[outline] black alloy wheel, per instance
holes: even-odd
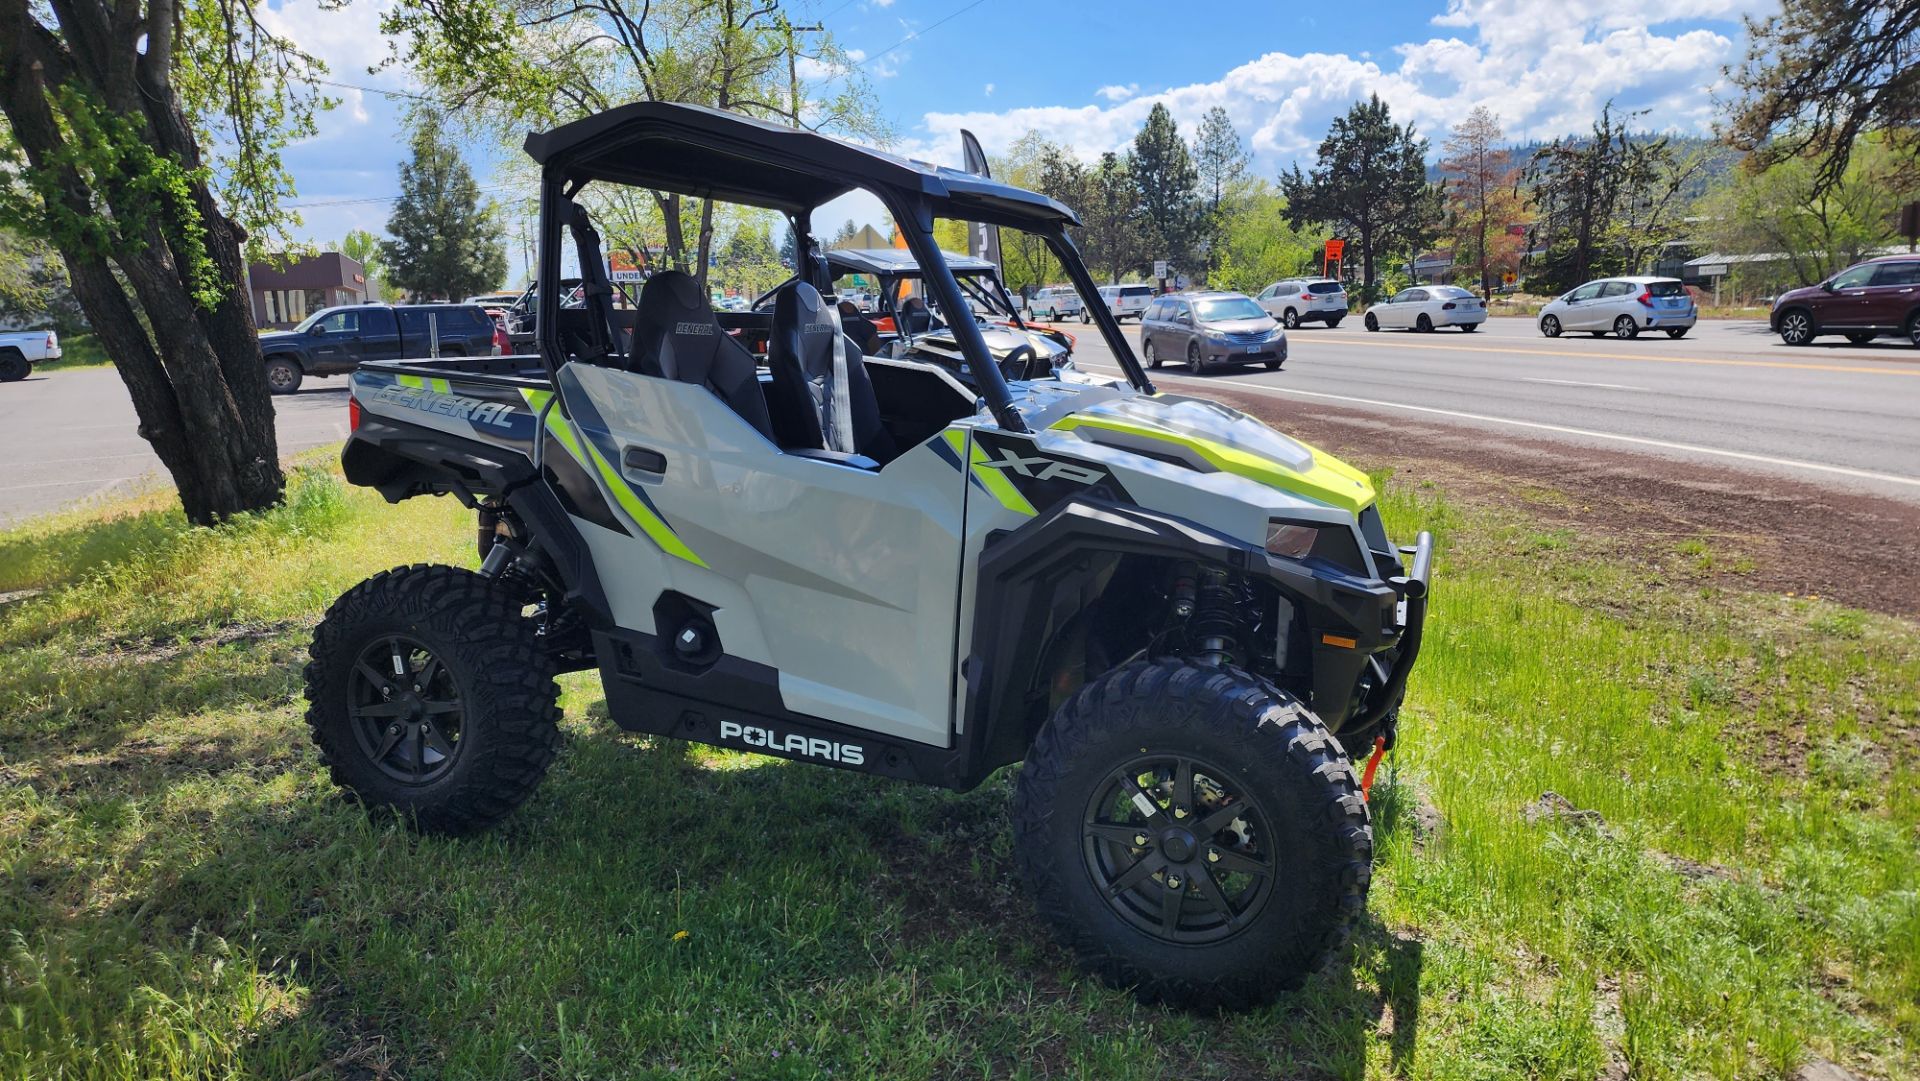
[[[1423,313],[1417,317],[1416,328],[1418,332],[1425,333],[1429,333],[1434,331],[1434,325],[1430,317],[1427,314]]]
[[[1232,790],[1221,779],[1235,774],[1187,755],[1151,755],[1134,760],[1113,773],[1088,803],[1083,818],[1083,860],[1101,895],[1119,917],[1134,928],[1165,942],[1184,945],[1210,944],[1233,936],[1253,922],[1270,899],[1277,863],[1261,846],[1261,839],[1269,836],[1267,820],[1252,792]]]
[[[465,743],[462,737],[465,715],[462,693],[452,673],[430,649],[412,637],[397,635],[369,643],[361,652],[348,676],[348,708],[357,747],[370,763],[388,777],[403,784],[415,786],[434,783],[454,766]]]

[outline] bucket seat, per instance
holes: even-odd
[[[782,288],[775,301],[768,355],[771,379],[768,396],[776,443],[785,449],[861,455],[883,463],[894,457],[895,445],[882,424],[879,407],[860,350],[843,331],[839,314],[808,282],[794,282]]]
[[[766,397],[761,388],[753,355],[720,326],[706,297],[693,277],[681,271],[664,271],[649,278],[643,287],[636,317],[633,347],[633,365],[642,373],[706,387],[769,440],[774,438]]]

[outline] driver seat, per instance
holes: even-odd
[[[843,332],[838,311],[809,283],[793,281],[776,295],[767,360],[772,379],[768,391],[775,441],[782,449],[861,455],[883,463],[895,456],[895,445],[882,424],[878,403],[859,349]]]
[[[752,353],[731,336],[719,324],[696,279],[682,271],[664,271],[650,277],[643,286],[635,320],[632,355],[634,367],[644,374],[706,387],[766,438],[773,440],[773,428]]]

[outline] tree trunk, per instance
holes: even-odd
[[[142,24],[133,2],[109,12],[96,0],[60,4],[62,38],[37,23],[22,0],[0,0],[0,39],[10,43],[0,55],[0,105],[33,170],[52,178],[48,209],[74,221],[97,218],[96,199],[111,207],[119,229],[109,244],[69,232],[54,239],[72,274],[74,293],[110,354],[135,405],[140,431],[173,477],[188,519],[201,525],[275,504],[283,493],[272,413],[243,279],[238,236],[196,174],[200,162],[195,141],[168,83],[170,34],[152,33],[146,55],[130,47]],[[205,232],[203,240],[220,296],[211,310],[201,306],[187,280],[191,273],[178,248],[190,225],[171,203],[154,199],[141,187],[153,178],[106,168],[93,172],[103,185],[96,191],[64,157],[70,149],[48,93],[59,85],[74,86],[143,129],[144,142],[187,171],[188,197]],[[172,6],[158,1],[150,12],[158,24],[171,25]],[[132,299],[112,270],[116,265],[133,291]],[[113,153],[94,146],[83,153]]]

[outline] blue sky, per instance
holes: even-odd
[[[958,162],[958,129],[972,128],[992,152],[1035,128],[1089,157],[1127,142],[1154,101],[1166,103],[1186,132],[1211,105],[1225,105],[1265,174],[1310,157],[1331,118],[1371,91],[1434,138],[1478,104],[1496,111],[1512,139],[1545,138],[1586,128],[1609,98],[1626,108],[1649,108],[1648,126],[1684,132],[1708,131],[1724,91],[1721,69],[1745,51],[1740,15],[1777,9],[1776,0],[1397,0],[1256,2],[1222,0],[1190,5],[1113,0],[1091,5],[1054,0],[811,0],[795,6],[796,17],[823,20],[866,74],[895,133],[894,149],[931,160]],[[382,231],[405,147],[401,102],[355,91],[336,91],[343,103],[321,120],[321,134],[290,151],[307,238],[324,243],[355,227]],[[324,11],[317,0],[277,0],[269,14],[274,25],[326,60],[338,81],[397,91],[411,86],[403,72],[366,73],[387,51],[377,29],[379,12],[393,0],[353,0],[342,10]],[[514,193],[494,171],[500,147],[470,146],[482,184],[503,198]]]

